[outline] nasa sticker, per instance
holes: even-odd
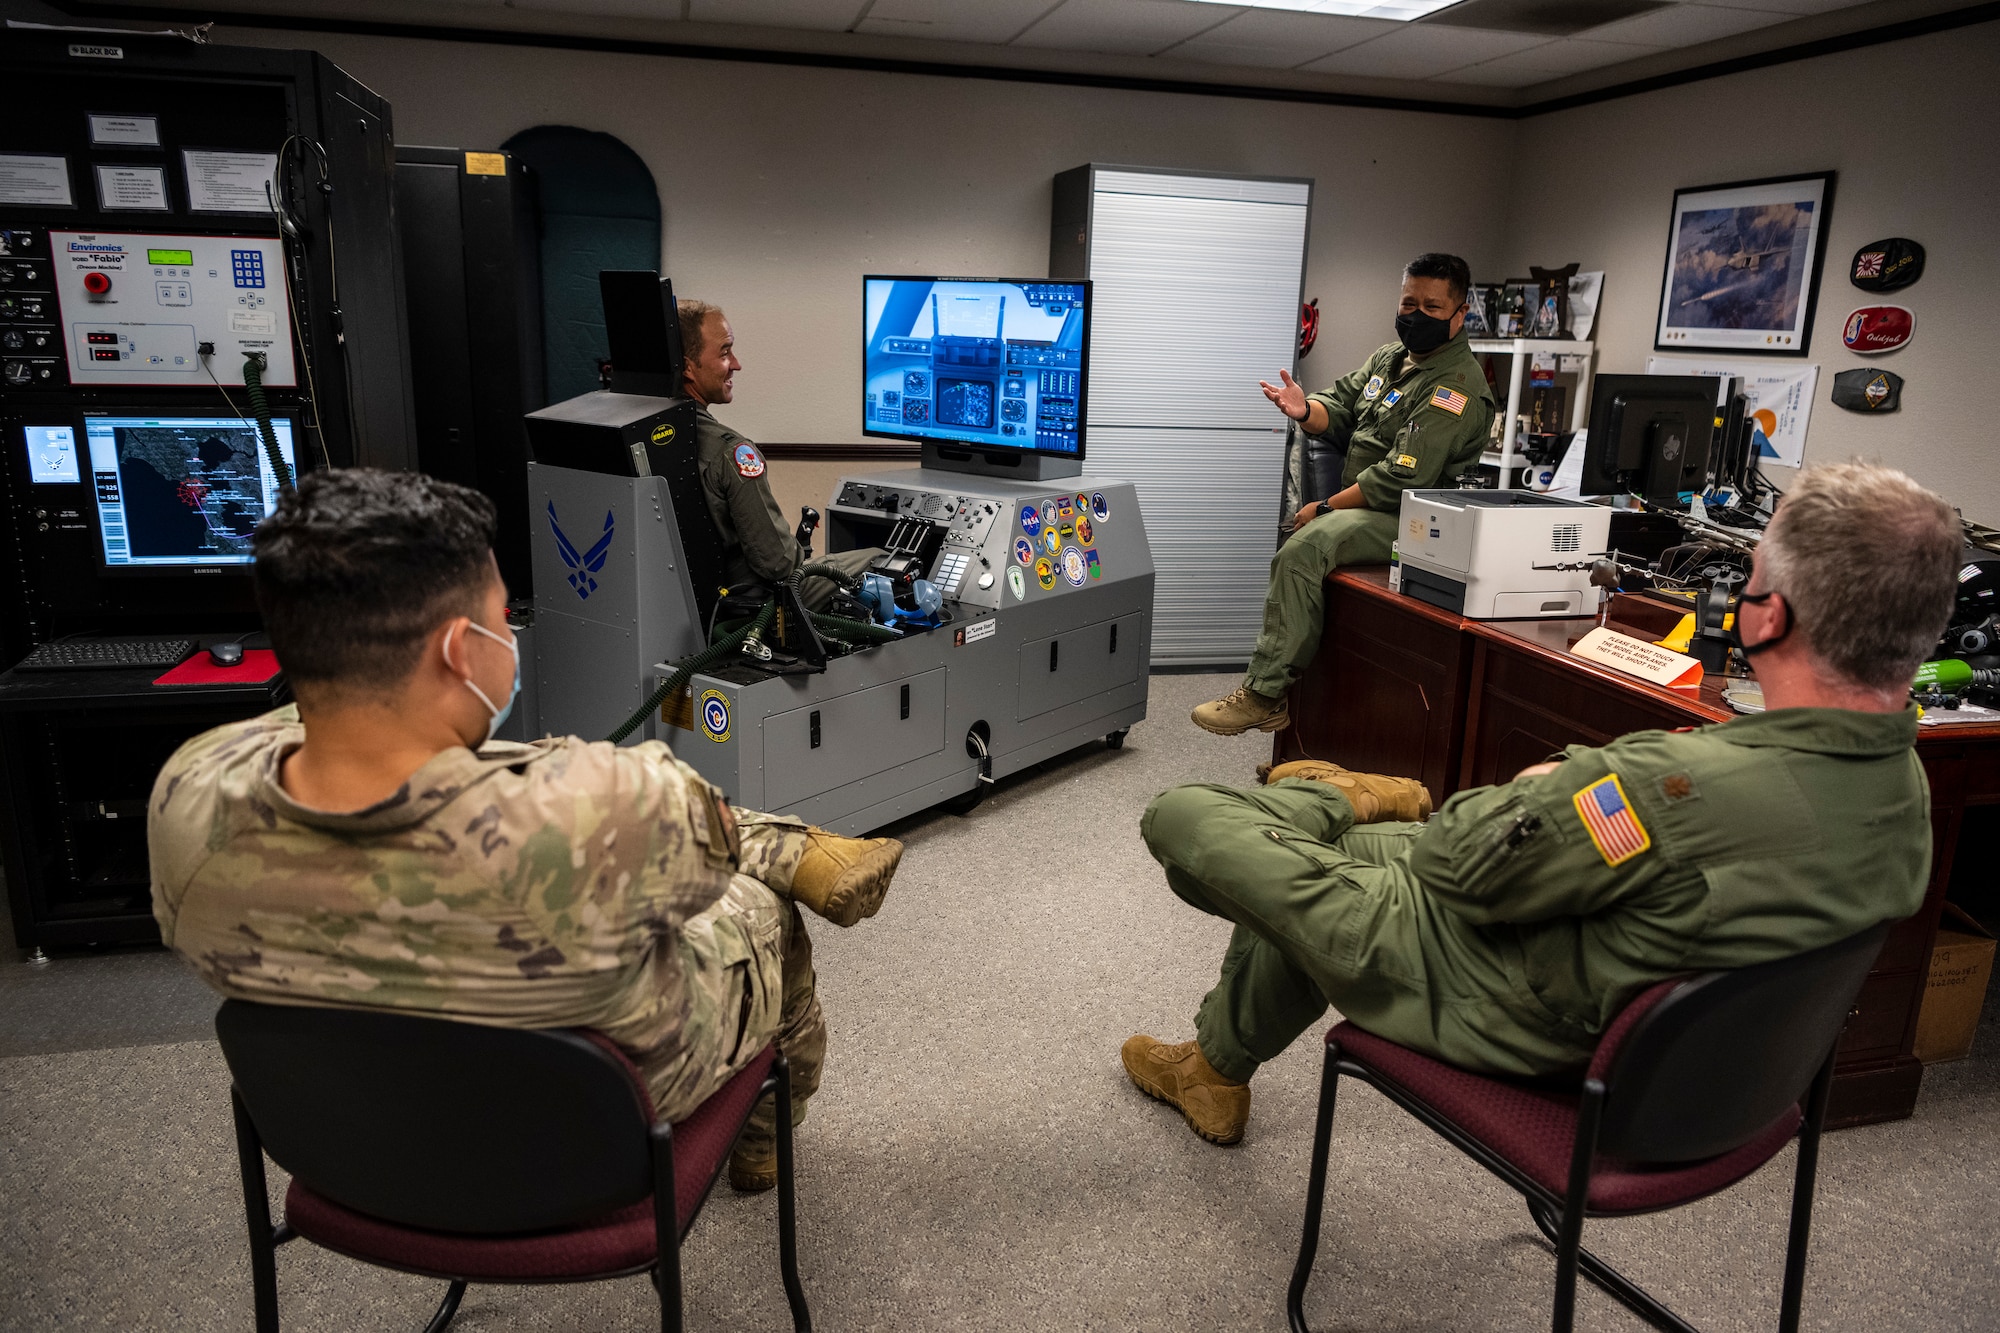
[[[1908,343],[1913,333],[1914,313],[1901,306],[1881,305],[1856,309],[1848,316],[1843,328],[1843,342],[1850,350],[1866,355],[1885,353],[1899,349]]]
[[[1035,571],[1038,583],[1043,590],[1051,590],[1055,587],[1056,577],[1054,567],[1050,559],[1046,557],[1038,558],[1035,567]]]
[[[765,462],[755,447],[746,441],[736,446],[733,455],[734,463],[740,475],[745,478],[754,478],[764,475],[766,468]]]
[[[1090,505],[1091,513],[1098,523],[1103,523],[1109,519],[1109,508],[1107,500],[1101,492],[1091,494]]]
[[[720,691],[710,690],[703,693],[700,703],[700,718],[703,731],[714,742],[721,743],[728,740],[730,732],[730,714],[727,698]]]
[[[1025,579],[1021,566],[1009,566],[1007,573],[1007,582],[1009,590],[1015,600],[1020,601],[1024,600],[1025,594]]]
[[[1022,506],[1020,513],[1020,524],[1027,537],[1032,538],[1038,535],[1043,525],[1041,516],[1036,506],[1030,504]]]
[[[1014,547],[1014,555],[1017,562],[1024,566],[1033,563],[1035,547],[1032,541],[1026,537],[1020,537],[1015,540]]]
[[[1088,568],[1082,552],[1073,546],[1063,548],[1061,559],[1064,576],[1072,586],[1081,587],[1088,579]]]

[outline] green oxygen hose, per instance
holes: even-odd
[[[776,602],[766,604],[749,624],[719,640],[706,649],[678,663],[672,675],[658,687],[628,719],[605,738],[615,745],[623,741],[643,724],[654,709],[684,688],[693,675],[714,665],[739,650],[750,635],[764,629],[775,616]]]
[[[243,371],[245,387],[266,455],[281,492],[290,492],[294,486],[293,476],[281,454],[261,380],[261,375],[265,365],[264,353],[253,352],[246,356]]]
[[[903,637],[899,632],[884,626],[816,612],[808,612],[815,627],[829,637],[854,642],[873,644],[895,641]]]

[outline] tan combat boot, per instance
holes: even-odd
[[[765,1145],[759,1148],[747,1148],[740,1144],[732,1153],[727,1165],[727,1179],[734,1189],[742,1193],[761,1192],[775,1187],[778,1175],[778,1165],[775,1144]]]
[[[1356,822],[1362,824],[1387,821],[1420,822],[1432,814],[1433,804],[1427,789],[1414,779],[1353,772],[1327,761],[1301,760],[1278,765],[1270,769],[1263,779],[1267,785],[1285,778],[1300,778],[1325,782],[1341,790],[1355,810]]]
[[[791,895],[795,901],[843,928],[877,912],[905,848],[898,840],[887,838],[861,839],[844,838],[819,829],[808,831],[808,846],[792,876]]]
[[[1194,1041],[1169,1046],[1145,1035],[1134,1035],[1121,1048],[1121,1060],[1133,1084],[1148,1095],[1180,1110],[1190,1128],[1203,1138],[1221,1145],[1235,1144],[1242,1138],[1249,1114],[1251,1097],[1250,1085],[1228,1081],[1212,1068]]]
[[[1254,728],[1264,732],[1276,732],[1290,725],[1287,700],[1283,697],[1271,698],[1257,693],[1243,686],[1224,698],[1197,706],[1190,714],[1194,724],[1217,735],[1234,736]]]

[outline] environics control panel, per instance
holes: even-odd
[[[56,335],[66,356],[72,385],[242,385],[246,353],[265,353],[264,383],[278,388],[295,386],[296,377],[282,248],[276,237],[65,232],[51,230],[46,264],[54,285]],[[12,293],[18,301],[30,295],[25,289]]]

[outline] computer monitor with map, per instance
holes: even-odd
[[[85,416],[85,443],[97,511],[102,567],[106,573],[187,573],[235,566],[247,571],[253,561],[251,537],[257,524],[275,507],[279,488],[255,423],[236,416]],[[271,419],[278,446],[288,468],[296,468],[291,418]]]

